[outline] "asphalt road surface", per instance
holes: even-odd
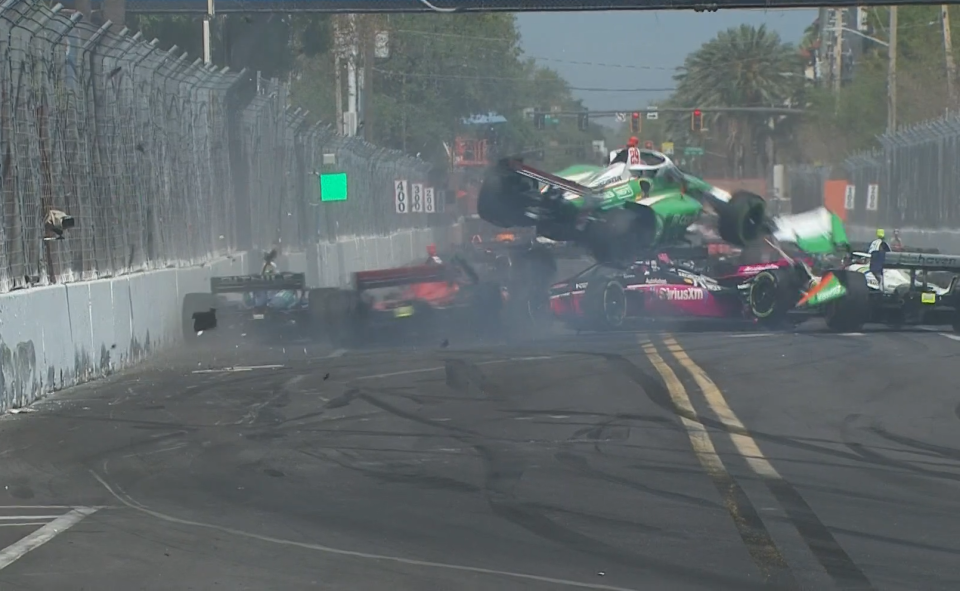
[[[35,412],[0,419],[0,589],[6,591],[335,590],[794,589],[960,589],[960,395],[955,386],[960,341],[938,332],[828,334],[813,327],[796,334],[736,332],[674,332],[560,335],[520,344],[460,345],[413,350],[345,351],[292,342],[270,347],[244,342],[203,351],[179,351],[99,383],[71,389],[36,405]]]

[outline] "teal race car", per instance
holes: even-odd
[[[624,149],[610,165],[597,171],[578,182],[534,169],[517,159],[503,159],[486,172],[478,197],[478,213],[482,219],[499,227],[535,227],[538,235],[554,241],[574,242],[586,248],[598,262],[609,264],[629,263],[641,255],[673,246],[688,244],[688,228],[702,218],[706,207],[716,213],[718,230],[723,240],[737,246],[744,246],[771,232],[764,199],[753,193],[738,191],[732,194],[680,169],[664,154],[650,150],[635,150],[631,158]]]

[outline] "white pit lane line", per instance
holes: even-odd
[[[30,534],[0,551],[0,570],[5,568],[31,551],[50,541],[56,536],[63,533],[99,509],[92,507],[76,507],[67,513],[59,516]],[[34,519],[45,516],[35,516]]]

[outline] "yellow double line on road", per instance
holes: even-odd
[[[819,519],[803,498],[779,473],[764,455],[754,439],[728,404],[720,390],[701,367],[694,362],[673,337],[664,334],[663,344],[675,360],[692,378],[712,411],[716,415],[739,454],[762,480],[784,510],[813,554],[839,587],[866,590],[874,588],[869,580]],[[662,378],[675,410],[687,432],[693,451],[718,490],[752,558],[767,581],[781,588],[798,588],[786,562],[755,509],[737,482],[727,471],[713,444],[710,435],[698,416],[685,387],[654,345],[642,342],[643,351]]]
[[[745,427],[726,401],[720,390],[701,367],[692,360],[675,339],[668,337],[663,342],[674,358],[692,377],[712,410],[727,429],[729,436],[740,454],[744,457],[754,472],[763,477],[781,479],[780,475],[773,466],[764,456],[756,442],[747,432]],[[666,384],[672,400],[678,410],[691,437],[691,442],[698,457],[705,448],[702,443],[693,443],[694,437],[699,441],[704,438],[709,442],[709,438],[704,427],[699,422],[686,390],[676,375],[659,354],[652,344],[644,344],[644,351]],[[709,443],[709,453],[715,455],[712,443]],[[712,465],[719,461],[701,459],[701,463],[707,461]],[[687,419],[684,415],[689,415],[692,419]]]
[[[677,414],[686,431],[697,459],[715,485],[754,562],[768,582],[776,580],[786,588],[796,587],[786,561],[743,491],[728,472],[716,450],[708,432],[700,420],[684,385],[653,344],[645,343],[641,348],[663,380]],[[662,341],[675,360],[691,375],[710,407],[727,429],[736,448],[756,473],[767,478],[781,478],[773,466],[763,455],[758,446],[728,404],[717,386],[671,336]]]

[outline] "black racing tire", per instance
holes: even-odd
[[[785,326],[788,315],[795,307],[800,297],[800,284],[793,269],[788,268],[763,271],[754,276],[747,292],[747,304],[750,314],[761,324],[772,327]]]
[[[597,278],[589,283],[582,299],[584,317],[583,326],[600,331],[616,330],[623,327],[627,319],[626,288],[619,278]]]
[[[717,207],[718,218],[718,231],[723,240],[735,246],[743,247],[755,241],[763,235],[766,217],[766,203],[763,198],[753,193],[745,191],[737,191],[732,196],[731,200],[727,203]]]
[[[538,195],[539,184],[535,181],[520,175],[499,162],[486,172],[479,191],[477,201],[477,212],[481,219],[496,226],[505,228],[534,226],[536,222],[525,215],[526,209],[531,202],[531,196]]]
[[[209,314],[207,320],[213,320],[213,326],[205,329],[209,330],[216,327],[216,315],[217,299],[214,294],[206,293],[189,293],[184,296],[182,308],[182,332],[184,340],[188,342],[195,341],[199,336],[199,331],[195,329],[197,320],[195,314]]]
[[[828,328],[837,332],[859,332],[870,318],[871,305],[870,300],[870,293],[865,274],[846,270],[833,270],[832,272],[846,289],[846,294],[841,298],[824,304],[823,314]]]

